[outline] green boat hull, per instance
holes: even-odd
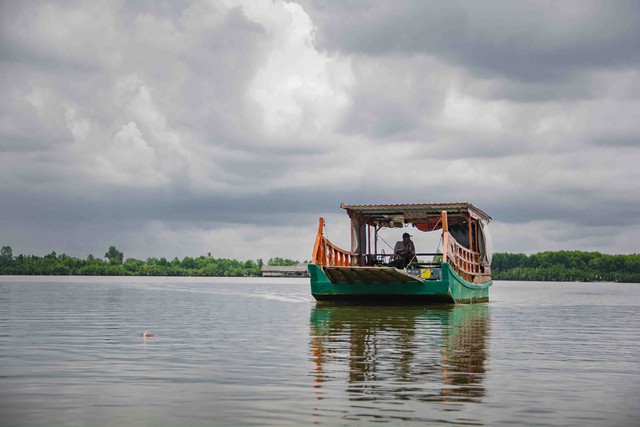
[[[466,303],[485,302],[489,300],[489,291],[492,281],[480,284],[469,283],[459,276],[448,263],[442,263],[439,275],[437,279],[430,278],[426,279],[409,275],[400,270],[375,267],[332,267],[326,270],[315,264],[309,264],[308,269],[310,274],[311,292],[316,301],[341,301],[357,303],[388,303],[393,304],[400,303],[413,304],[436,303]],[[342,274],[341,269],[355,274]]]

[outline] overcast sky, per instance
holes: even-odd
[[[0,5],[0,243],[18,254],[44,255],[53,251],[83,258],[90,254],[102,257],[110,244],[134,258],[212,255],[242,260],[277,257],[309,260],[319,217],[325,216],[330,239],[348,249],[348,219],[339,204],[471,202],[493,217],[491,228],[496,251],[531,253],[548,250],[585,250],[616,254],[640,251],[640,1],[625,1],[387,1],[352,0],[330,1],[229,0],[175,1],[25,1],[1,1]]]

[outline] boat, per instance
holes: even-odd
[[[367,205],[340,205],[350,217],[351,250],[342,249],[331,242],[325,235],[326,222],[320,217],[311,260],[308,266],[312,295],[318,301],[336,301],[354,303],[468,303],[485,302],[489,300],[489,289],[492,284],[491,273],[491,240],[488,227],[491,217],[470,203],[434,203]],[[440,232],[440,243],[434,252],[414,252],[406,264],[399,266],[397,253],[386,253],[379,243],[382,229],[399,229],[403,231]]]

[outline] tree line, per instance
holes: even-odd
[[[604,281],[640,283],[640,254],[626,255],[610,255],[597,252],[567,251],[548,251],[530,255],[505,253],[494,253],[491,268],[493,278],[497,280],[563,281],[578,281],[587,282]]]
[[[10,246],[3,246],[0,250],[0,274],[9,275],[79,275],[102,276],[194,276],[235,277],[260,276],[263,263],[263,259],[242,261],[223,258],[214,258],[211,253],[196,258],[186,257],[182,259],[150,258],[143,260],[132,258],[125,259],[123,253],[114,246],[110,246],[102,259],[90,255],[85,259],[81,259],[62,254],[58,255],[55,251],[42,257],[30,255],[20,255],[14,256]],[[298,261],[276,257],[268,260],[267,265],[296,265]]]
[[[114,246],[110,246],[102,259],[90,255],[85,259],[80,259],[63,254],[51,253],[42,257],[27,255],[14,256],[10,246],[3,246],[0,250],[0,274],[9,275],[50,275],[177,276],[224,276],[229,277],[260,276],[263,263],[263,259],[242,261],[223,258],[214,258],[211,253],[196,258],[186,257],[182,259],[150,258],[143,260],[132,258],[124,259],[124,254]],[[640,255],[610,255],[597,252],[565,251],[548,251],[530,255],[506,253],[497,253],[493,255],[492,266],[492,277],[497,280],[564,281],[581,281],[585,282],[606,281],[640,283]],[[274,266],[286,266],[295,265],[299,261],[276,257],[268,260],[267,265]]]

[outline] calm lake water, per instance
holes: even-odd
[[[602,426],[636,426],[640,417],[640,284],[495,282],[488,304],[413,308],[332,306],[316,304],[309,292],[308,280],[288,279],[21,277],[0,277],[0,426],[70,426],[303,425],[402,424]],[[139,335],[146,330],[156,335],[145,339]]]

